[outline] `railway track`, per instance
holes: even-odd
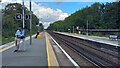
[[[108,51],[106,51],[98,47],[94,46],[95,43],[91,45],[92,44],[86,44],[85,40],[83,44],[83,42],[81,43],[79,39],[72,37],[56,33],[52,32],[48,32],[56,41],[57,39],[57,42],[61,44],[61,43],[65,46],[69,48],[81,57],[82,57],[88,61],[88,62],[93,64],[95,66],[100,68],[103,67],[107,67],[105,68],[110,67],[108,68],[112,67],[110,68],[115,68],[119,66],[119,61],[118,57],[119,59],[119,54],[117,53],[112,53]]]

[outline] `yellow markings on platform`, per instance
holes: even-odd
[[[15,44],[8,46],[4,48],[2,48],[0,49],[0,53],[11,48],[15,46]]]
[[[4,48],[0,48],[0,53],[9,49],[15,46],[15,44],[13,44]],[[29,36],[28,38],[27,36],[25,40],[29,40]],[[22,42],[23,41],[19,42],[22,43]]]
[[[43,37],[40,35],[38,35],[37,38],[40,39]]]
[[[73,34],[74,36],[78,36],[80,34],[74,33]]]
[[[48,64],[48,68],[51,68],[50,57],[50,55],[48,47],[48,38],[46,33],[45,31],[46,42],[46,46],[47,56]]]

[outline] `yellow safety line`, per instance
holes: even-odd
[[[45,31],[46,42],[46,46],[47,56],[48,64],[48,68],[51,68],[50,57],[50,55],[48,47],[48,38],[46,34],[46,33]]]
[[[0,49],[0,53],[11,48],[15,46],[15,44],[13,44],[13,45],[5,47],[6,48]]]
[[[4,48],[2,48],[0,49],[0,53],[9,49],[15,46],[15,44],[13,44]],[[24,40],[28,40],[29,38],[28,37]],[[21,43],[21,42],[20,41],[20,43]]]

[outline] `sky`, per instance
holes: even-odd
[[[53,2],[46,2],[40,3],[42,2],[36,2],[37,4],[45,7],[48,8],[50,7],[55,10],[56,9],[61,9],[62,11],[67,13],[70,14],[74,13],[74,12],[83,8],[87,6],[89,6],[95,2],[61,2],[57,3]]]
[[[104,3],[109,2],[113,2],[116,0],[31,0],[32,2],[32,10],[35,15],[39,18],[39,22],[42,23],[43,23],[45,30],[49,25],[50,24],[54,22],[59,20],[63,20],[70,15],[76,12],[76,11],[86,7],[86,6],[90,6],[94,3],[97,2]],[[9,3],[17,3],[15,2],[20,3],[22,3],[23,0],[1,0],[3,1],[0,3],[0,7],[3,8],[5,8],[3,7]],[[24,0],[25,1],[25,5],[29,10],[29,0]],[[2,4],[2,7],[1,6]]]

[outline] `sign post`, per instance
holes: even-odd
[[[22,13],[22,17],[23,27],[22,25],[23,29],[23,33],[24,33],[23,35],[25,35],[25,31],[24,27],[25,29],[25,13],[24,8],[25,8],[24,4],[24,0],[23,0],[23,4]],[[23,39],[23,44],[24,52],[26,50],[25,43],[25,39]]]
[[[24,0],[23,1],[23,7],[22,12],[22,16],[23,20],[22,18],[23,26],[23,31],[25,26],[25,22],[24,18],[25,20],[24,15],[25,17],[24,10]]]
[[[30,1],[30,46],[32,43],[32,16],[31,5],[31,0]]]

